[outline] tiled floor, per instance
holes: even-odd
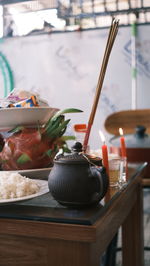
[[[144,246],[146,247],[150,247],[150,187],[149,189],[145,189],[143,190],[144,196]],[[145,266],[150,266],[150,250],[148,251],[145,250],[144,252]],[[122,266],[121,253],[122,252],[117,252],[116,265],[117,266]],[[120,246],[121,240],[121,232],[119,232],[118,242],[118,246]],[[135,264],[134,266],[136,266]]]

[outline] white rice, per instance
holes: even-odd
[[[22,176],[18,173],[17,172],[13,173],[7,172],[1,172],[0,175],[0,199],[9,199],[22,197],[33,194],[38,192],[40,188],[39,187],[35,180],[30,179],[24,176]]]

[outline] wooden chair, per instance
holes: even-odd
[[[104,126],[108,133],[115,135],[119,135],[118,128],[122,127],[124,131],[124,134],[129,134],[134,132],[137,125],[142,125],[146,127],[146,132],[150,134],[150,109],[139,109],[137,110],[127,110],[116,112],[110,115],[106,118]]]

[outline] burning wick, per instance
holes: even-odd
[[[126,150],[125,139],[123,135],[123,129],[121,128],[119,128],[120,139],[121,151],[121,155],[122,157],[126,157]]]
[[[105,143],[105,137],[103,133],[101,133],[103,132],[99,130],[99,134],[102,142],[103,144],[101,148],[102,148],[102,154],[103,164],[106,169],[106,173],[109,174],[109,169],[108,156],[108,152],[107,145]]]

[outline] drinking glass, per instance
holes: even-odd
[[[127,159],[128,158],[125,157],[121,158],[120,167],[120,175],[119,184],[122,185],[126,183],[127,179]]]
[[[109,159],[109,181],[110,187],[114,187],[119,186],[121,173],[121,159],[119,158],[111,158],[113,159]]]
[[[109,158],[109,178],[110,186],[113,187],[114,187],[125,184],[126,182],[126,178],[127,164],[127,160],[128,159],[119,157],[117,158]]]

